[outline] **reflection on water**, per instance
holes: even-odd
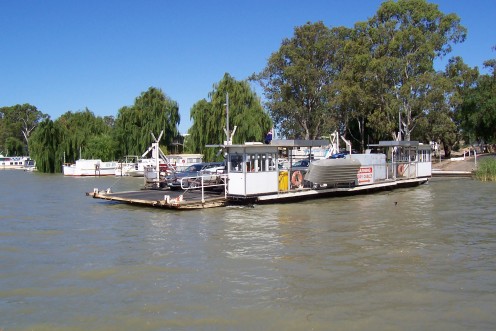
[[[93,178],[83,179],[10,171],[0,172],[0,262],[0,328],[4,330],[281,330],[395,330],[399,329],[418,330],[491,330],[496,323],[496,286],[494,279],[496,264],[495,185],[464,179],[436,180],[420,187],[351,197],[314,200],[296,204],[260,205],[177,212],[110,203],[85,197],[84,192],[113,185],[115,190],[134,189],[142,183],[137,179]]]

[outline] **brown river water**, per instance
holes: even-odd
[[[299,203],[217,208],[193,211],[173,211],[138,207],[89,198],[84,195],[95,187],[102,189],[112,186],[114,191],[137,189],[143,180],[132,178],[65,178],[61,175],[48,175],[12,170],[0,172],[0,329],[4,331],[23,330],[395,330],[495,330],[496,319],[496,183],[484,183],[468,179],[435,179],[419,187],[365,195],[314,200]]]

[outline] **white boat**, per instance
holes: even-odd
[[[155,166],[156,161],[154,159],[150,158],[141,158],[131,167],[127,170],[127,174],[128,176],[137,177],[142,177],[144,176],[144,172],[146,167],[151,167]],[[162,166],[162,163],[160,163],[160,166]]]
[[[99,159],[79,159],[73,164],[63,164],[63,174],[66,176],[106,176],[115,175],[115,170],[117,166],[117,162],[113,161],[108,162],[104,162]]]
[[[0,154],[0,170],[20,169],[24,169],[29,162],[35,162],[29,158],[31,157],[25,156],[10,156],[10,157]]]
[[[308,170],[304,175],[304,179],[307,181],[317,185],[327,185],[327,186],[339,184],[348,184],[355,183],[361,164],[357,159],[347,159],[342,158],[338,159],[321,159],[310,163]],[[298,173],[296,171],[291,177],[293,184],[295,183],[295,179],[293,177],[296,177]],[[301,184],[301,180],[297,182]]]
[[[167,156],[167,158],[171,164],[175,167],[177,171],[181,171],[194,164],[201,163],[203,162],[203,155],[201,154],[172,154]]]
[[[24,165],[22,169],[29,172],[37,171],[36,164],[35,160],[30,159],[26,159],[28,160],[25,160]]]
[[[115,169],[115,175],[118,176],[129,176],[128,172],[135,169],[138,161],[139,157],[135,155],[127,155],[129,156],[125,156],[123,160],[118,161],[117,165]]]

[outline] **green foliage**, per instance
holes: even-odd
[[[427,98],[425,108],[426,114],[426,119],[428,119],[428,126],[421,128],[416,136],[420,135],[430,141],[437,141],[443,146],[445,157],[449,158],[452,150],[457,146],[460,139],[461,134],[459,126],[457,122],[457,115],[460,109],[463,95],[469,86],[471,86],[478,76],[478,70],[469,68],[460,57],[456,57],[449,60],[444,72],[433,75],[430,92]]]
[[[37,167],[40,172],[61,172],[64,160],[68,163],[73,162],[80,158],[100,158],[104,160],[113,160],[115,157],[115,144],[110,135],[111,128],[107,125],[104,119],[96,116],[86,108],[84,111],[76,112],[67,112],[54,122],[48,119],[40,123],[38,127],[34,132],[30,140],[30,157],[36,161]]]
[[[205,152],[205,145],[212,143],[221,143],[217,141],[209,142],[207,139],[208,131],[214,126],[213,130],[218,130],[217,126],[218,119],[213,118],[211,108],[212,110],[212,104],[206,100],[203,99],[194,104],[190,112],[190,116],[193,121],[192,127],[188,131],[189,134],[186,140],[186,149],[190,152],[204,154]]]
[[[437,57],[444,56],[450,52],[452,44],[465,41],[466,31],[457,15],[442,13],[435,4],[431,4],[424,0],[391,0],[383,3],[374,16],[367,21],[357,23],[353,30],[342,27],[329,29],[320,22],[295,28],[294,38],[284,40],[278,51],[272,54],[265,69],[261,73],[251,76],[263,87],[267,102],[267,107],[272,117],[283,133],[290,137],[316,138],[338,129],[343,134],[348,134],[364,149],[366,137],[377,139],[396,138],[400,126],[407,141],[416,127],[423,125],[432,107],[432,86],[438,78],[433,67],[433,62]]]
[[[478,165],[477,169],[475,173],[475,178],[482,181],[496,181],[496,158],[492,157],[486,157],[480,161]]]
[[[402,127],[407,141],[418,122],[425,117],[429,108],[431,86],[435,78],[433,64],[435,58],[448,54],[451,50],[451,44],[465,41],[466,29],[460,25],[460,19],[454,14],[444,14],[438,10],[438,6],[422,0],[402,0],[394,1],[390,0],[383,3],[374,16],[365,24],[356,25],[358,43],[367,45],[363,57],[370,53],[370,61],[365,67],[365,76],[372,80],[377,87],[375,94],[370,92],[369,96],[373,97],[375,106],[369,123],[376,131],[390,130],[390,135],[395,139],[396,133],[391,129],[398,128],[398,114],[401,115]]]
[[[170,146],[173,141],[179,134],[177,127],[180,121],[179,108],[178,104],[165,95],[160,89],[150,87],[148,90],[137,97],[133,106],[121,108],[115,121],[113,136],[114,140],[118,142],[119,149],[117,152],[120,156],[129,155],[140,155],[145,152],[153,141],[151,134],[152,132],[157,139],[161,131],[165,131],[160,142],[166,146]]]
[[[34,129],[36,128],[39,122],[49,117],[48,115],[41,112],[36,107],[29,104],[18,104],[13,106],[0,108],[0,150],[5,150],[5,152],[14,155],[27,155],[29,148],[29,138]],[[18,144],[21,142],[22,146]]]
[[[251,89],[249,85],[246,81],[237,81],[232,77],[226,73],[220,82],[214,86],[213,92],[209,93],[210,103],[204,99],[199,101],[192,107],[191,114],[193,124],[189,131],[188,141],[187,146],[190,151],[196,153],[200,153],[204,155],[205,160],[218,160],[222,156],[216,156],[217,151],[211,148],[205,148],[205,144],[222,144],[226,139],[225,131],[226,125],[226,95],[228,95],[229,101],[229,117],[230,133],[236,125],[237,127],[233,140],[234,145],[248,141],[255,141],[262,142],[266,134],[272,126],[272,122],[270,118],[264,111],[261,105],[258,96]]]
[[[84,111],[74,112],[67,112],[57,119],[56,123],[60,129],[64,138],[61,144],[60,148],[65,157],[66,162],[73,162],[82,157],[81,153],[87,153],[87,148],[90,140],[97,136],[110,133],[111,129],[105,122],[103,118],[95,116],[87,107]]]
[[[459,115],[462,126],[467,134],[472,137],[471,141],[484,141],[488,143],[496,143],[496,77],[494,73],[491,75],[483,75],[479,77],[475,86],[470,88],[465,94]]]
[[[110,134],[99,134],[101,135],[96,135],[89,138],[86,147],[82,153],[82,157],[88,159],[116,160],[115,152],[117,143],[113,139]]]
[[[24,142],[22,141],[16,137],[7,137],[4,142],[3,147],[5,150],[5,154],[10,155],[16,155],[20,156],[22,155],[26,155]]]
[[[39,124],[38,128],[34,131],[30,141],[30,149],[29,151],[31,158],[35,160],[37,168],[41,172],[50,173],[61,172],[62,166],[63,152],[62,143],[65,137],[63,135],[63,131],[60,124],[49,119],[46,119]]]
[[[309,23],[295,29],[293,38],[284,40],[279,50],[271,55],[267,65],[261,73],[252,76],[251,79],[258,81],[264,90],[267,101],[266,105],[272,118],[278,126],[283,135],[291,137],[300,137],[308,139],[313,139],[329,133],[335,125],[337,116],[331,104],[331,99],[335,90],[334,82],[339,71],[338,51],[342,45],[343,37],[339,30],[331,31],[321,22]]]

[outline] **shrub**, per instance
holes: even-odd
[[[480,161],[480,162],[475,173],[475,178],[482,181],[496,181],[496,158],[492,157],[487,157]]]

